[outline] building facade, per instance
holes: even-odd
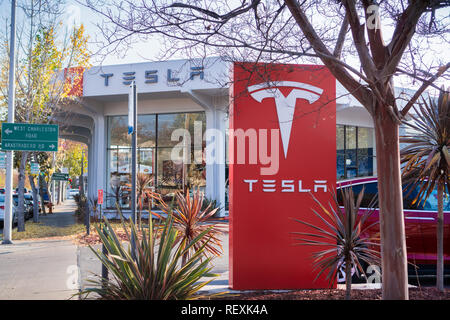
[[[220,215],[227,215],[228,153],[228,124],[230,64],[216,57],[198,60],[180,60],[93,67],[82,74],[82,86],[78,103],[64,105],[61,113],[55,116],[60,124],[60,137],[78,141],[88,144],[88,198],[96,197],[98,189],[104,189],[106,209],[113,210],[117,201],[125,211],[129,208],[129,198],[131,159],[131,139],[127,131],[128,95],[130,82],[135,81],[138,93],[138,159],[137,169],[139,174],[148,176],[151,180],[151,187],[170,199],[176,190],[199,188],[205,192],[207,198],[216,201],[222,208]],[[336,98],[337,179],[376,175],[376,155],[373,123],[367,110],[340,85],[336,82]],[[190,132],[190,140],[185,139],[186,132]],[[179,160],[174,160],[174,154],[179,155]]]

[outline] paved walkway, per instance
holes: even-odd
[[[15,241],[10,245],[0,245],[0,299],[21,299],[64,300],[68,299],[74,294],[78,292],[79,284],[77,253],[77,246],[70,241],[55,240],[35,241]],[[75,205],[72,200],[56,207],[53,215],[40,216],[40,222],[46,225],[60,227],[71,225],[76,221],[73,215]]]
[[[76,208],[75,200],[66,200],[63,204],[55,206],[52,214],[48,214],[48,208],[46,208],[47,215],[39,215],[39,222],[49,226],[62,227],[66,227],[72,225],[76,223],[74,212]]]
[[[53,240],[31,241],[16,241],[11,245],[0,245],[0,300],[21,300],[25,299],[40,300],[64,300],[69,299],[81,289],[85,289],[89,285],[87,280],[93,277],[93,274],[101,274],[101,264],[89,247],[75,245],[69,240]],[[222,236],[223,255],[213,261],[213,272],[219,274],[219,278],[206,287],[204,291],[228,291],[228,233]],[[73,214],[76,207],[74,202],[70,200],[62,205],[56,206],[53,214],[40,217],[40,222],[47,225],[58,227],[64,227],[76,223]],[[96,245],[96,249],[101,249],[101,245]]]
[[[29,300],[65,300],[69,298],[78,291],[77,246],[72,244],[71,241],[14,241],[13,245],[0,245],[0,299]]]

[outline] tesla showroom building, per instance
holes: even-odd
[[[88,165],[87,184],[89,197],[96,197],[99,189],[105,190],[104,209],[113,212],[117,200],[126,212],[129,207],[129,192],[131,164],[131,139],[128,133],[128,99],[132,80],[136,84],[138,96],[137,143],[138,150],[137,161],[138,174],[149,175],[152,187],[165,196],[171,196],[176,190],[197,187],[204,191],[207,199],[216,200],[222,208],[220,216],[228,215],[228,140],[230,92],[230,64],[217,57],[198,60],[179,60],[92,67],[84,71],[81,78],[82,86],[76,103],[64,105],[63,110],[57,117],[60,124],[60,137],[85,143],[88,147]],[[337,180],[355,177],[376,175],[376,155],[373,125],[369,112],[336,81],[336,130]],[[187,142],[179,133],[179,129],[187,130],[194,137]],[[179,161],[173,159],[174,152],[183,155]]]

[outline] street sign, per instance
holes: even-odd
[[[69,174],[63,173],[58,173],[54,172],[52,176],[52,180],[57,181],[68,181],[69,177]]]
[[[31,162],[30,168],[31,174],[39,174],[40,168],[39,163],[37,163],[33,162],[32,164]]]
[[[0,169],[5,169],[6,167],[6,153],[4,152],[0,152]]]
[[[41,124],[8,123],[2,123],[2,150],[38,151],[50,152],[53,151],[58,151],[59,125]]]
[[[65,167],[61,168],[61,172],[64,173],[68,174],[69,172],[68,168],[63,168]]]
[[[103,189],[98,189],[98,204],[100,204],[98,205],[103,204]]]

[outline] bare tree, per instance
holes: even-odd
[[[69,86],[66,80],[66,73],[62,71],[74,66],[85,66],[88,62],[89,55],[86,50],[86,39],[83,26],[70,28],[62,31],[63,6],[65,1],[38,0],[18,1],[20,27],[17,37],[18,42],[17,55],[15,115],[15,121],[23,123],[52,123],[55,112],[61,105],[64,99],[69,98]],[[24,189],[26,173],[26,166],[30,153],[25,151],[15,153],[21,157],[18,166],[19,173],[18,194],[18,231],[25,231],[24,206]],[[2,73],[0,77],[0,105],[7,104],[8,96]],[[5,33],[0,36],[0,41],[6,44],[0,52],[0,61],[9,59],[7,51],[9,44]]]
[[[202,1],[188,0],[183,2],[165,1],[137,1],[125,0],[121,2],[86,0],[85,4],[104,18],[99,27],[109,49],[125,51],[135,40],[150,38],[166,40],[161,42],[164,58],[181,53],[190,57],[200,57],[206,55],[219,55],[232,61],[316,63],[322,62],[343,86],[365,107],[372,117],[375,129],[379,191],[383,294],[383,299],[408,299],[406,251],[399,150],[399,126],[411,108],[424,91],[431,86],[439,90],[439,86],[432,84],[440,77],[449,80],[448,69],[450,65],[446,56],[439,53],[449,51],[449,20],[448,9],[450,1],[428,0],[375,1],[371,0],[311,1],[282,0]],[[406,97],[395,92],[394,81],[419,86],[414,93]]]

